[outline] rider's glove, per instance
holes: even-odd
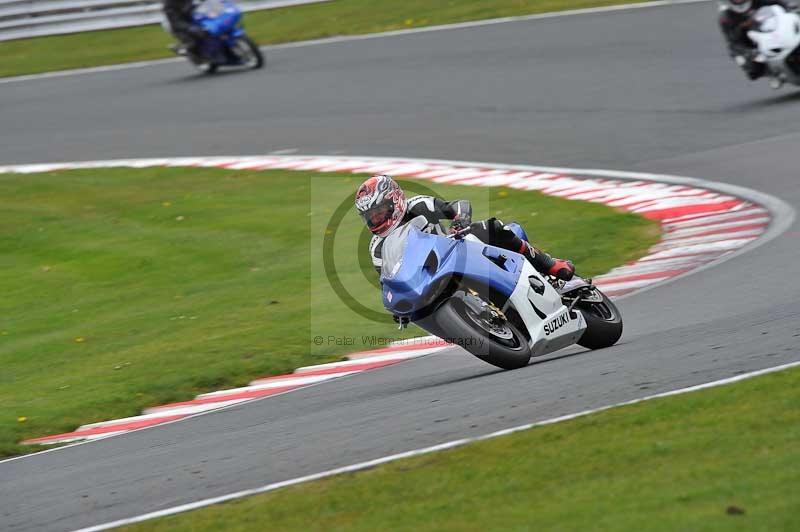
[[[463,230],[470,226],[471,222],[468,217],[464,216],[458,216],[452,220],[450,227],[450,234],[455,233]]]
[[[403,329],[407,327],[410,321],[408,317],[405,317],[397,315],[393,315],[393,318],[394,322],[398,324],[398,329]]]

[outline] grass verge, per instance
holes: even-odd
[[[490,2],[479,0],[449,0],[445,2],[431,2],[427,0],[381,0],[378,6],[374,0],[335,0],[328,3],[292,7],[245,14],[245,25],[249,35],[261,44],[274,44],[343,35],[361,34],[466,21],[640,2],[645,0],[501,0]],[[163,58],[173,56],[166,48],[173,41],[158,25],[27,39],[0,43],[0,77],[11,76]]]
[[[388,316],[385,323],[374,323],[349,310],[335,295],[321,266],[322,240],[334,211],[343,205],[347,212],[336,235],[334,250],[339,279],[356,300],[380,312],[381,306],[370,265],[359,264],[369,235],[351,207],[353,193],[362,176],[276,171],[265,172],[159,168],[88,170],[0,177],[0,325],[0,457],[31,450],[14,443],[32,437],[69,431],[84,423],[137,415],[143,407],[188,399],[199,392],[242,385],[257,376],[287,372],[299,366],[334,360],[349,352],[370,347],[360,342],[361,335],[387,336],[396,332]],[[590,276],[642,255],[659,237],[655,223],[596,204],[574,202],[508,189],[424,185],[444,197],[471,199],[476,218],[494,216],[522,221],[538,245],[575,260],[580,272]],[[330,341],[316,347],[311,338],[317,336],[357,339],[352,346]],[[411,191],[423,183],[406,182]]]
[[[368,471],[336,477],[125,528],[136,532],[228,530],[281,530],[438,530],[612,530],[616,531],[733,530],[800,530],[800,467],[800,370],[793,370],[714,389],[621,408],[448,451],[400,461]]]

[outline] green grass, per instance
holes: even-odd
[[[452,0],[445,1],[414,0],[334,0],[330,3],[285,8],[245,14],[245,24],[249,35],[261,44],[281,43],[341,35],[360,34],[473,20],[630,3],[644,0]],[[158,25],[143,27],[28,39],[0,43],[0,77],[162,58],[173,56],[165,47],[173,41]]]
[[[0,457],[31,450],[14,444],[22,439],[73,430],[80,424],[135,415],[147,406],[189,399],[199,392],[247,384],[253,377],[286,372],[303,365],[339,359],[345,353],[364,348],[360,334],[392,337],[396,332],[389,316],[384,323],[372,323],[349,310],[334,294],[321,267],[322,238],[333,212],[342,204],[347,213],[335,238],[335,256],[341,282],[360,303],[381,312],[374,271],[361,272],[358,257],[365,257],[367,232],[351,207],[352,196],[362,176],[273,171],[269,172],[155,168],[151,169],[82,170],[44,174],[0,175],[0,310]],[[567,201],[514,190],[429,185],[448,198],[464,197],[474,202],[476,218],[494,215],[526,224],[537,243],[559,255],[574,259],[582,274],[596,274],[644,253],[658,238],[658,227],[652,222],[599,205]],[[355,346],[313,345],[313,336],[357,337]]]
[[[794,370],[715,389],[625,407],[452,450],[400,461],[367,471],[331,478],[126,528],[131,531],[293,530],[358,531],[389,530],[484,530],[735,531],[800,530],[800,371]]]

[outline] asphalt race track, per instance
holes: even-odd
[[[800,91],[790,88],[773,93],[766,82],[751,84],[726,57],[710,3],[523,22],[269,51],[266,71],[197,78],[180,62],[115,72],[0,84],[0,121],[15,126],[0,129],[0,160],[3,164],[158,156],[260,154],[295,148],[301,153],[421,157],[656,172],[692,176],[751,187],[800,206],[798,166]],[[796,224],[772,242],[721,265],[622,301],[627,331],[620,346],[589,354],[575,350],[515,372],[501,372],[456,350],[172,424],[0,464],[0,530],[68,530],[98,524],[408,450],[800,360],[800,261],[800,225]]]

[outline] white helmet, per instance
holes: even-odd
[[[721,5],[734,12],[742,14],[745,13],[751,9],[753,4],[753,0],[721,0]]]

